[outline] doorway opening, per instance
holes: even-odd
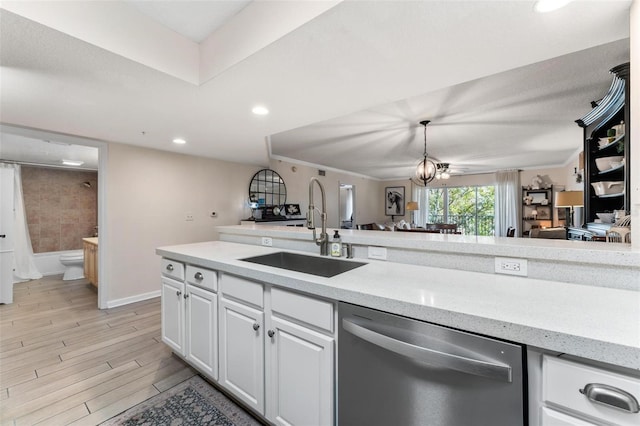
[[[99,248],[93,264],[97,267],[91,283],[97,287],[97,308],[107,308],[108,284],[103,266],[108,241],[105,234],[106,214],[106,199],[105,188],[107,143],[52,132],[1,124],[0,161],[13,164],[21,168],[25,215],[36,268],[44,275],[56,275],[75,268],[83,269],[72,261],[78,253],[84,253],[84,238],[99,238]],[[82,274],[81,270],[69,275],[69,279]]]
[[[345,184],[339,183],[339,224],[341,229],[353,229],[355,221],[355,186],[350,184]]]

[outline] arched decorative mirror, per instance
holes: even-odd
[[[254,174],[250,182],[249,193],[249,199],[251,203],[257,203],[258,207],[266,207],[281,206],[285,204],[286,200],[287,192],[285,184],[281,176],[275,171],[268,169],[263,169]]]

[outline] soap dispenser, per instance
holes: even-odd
[[[342,247],[341,238],[338,230],[334,230],[334,235],[333,235],[330,247],[330,252],[331,256],[336,257],[340,257],[342,254]]]

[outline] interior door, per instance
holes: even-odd
[[[1,167],[0,170],[0,303],[13,303],[13,267],[14,245],[13,241],[14,229],[14,169]]]

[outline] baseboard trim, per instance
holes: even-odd
[[[162,296],[161,295],[161,290],[151,292],[142,294],[125,298],[113,300],[107,302],[107,307],[108,309],[146,300]]]

